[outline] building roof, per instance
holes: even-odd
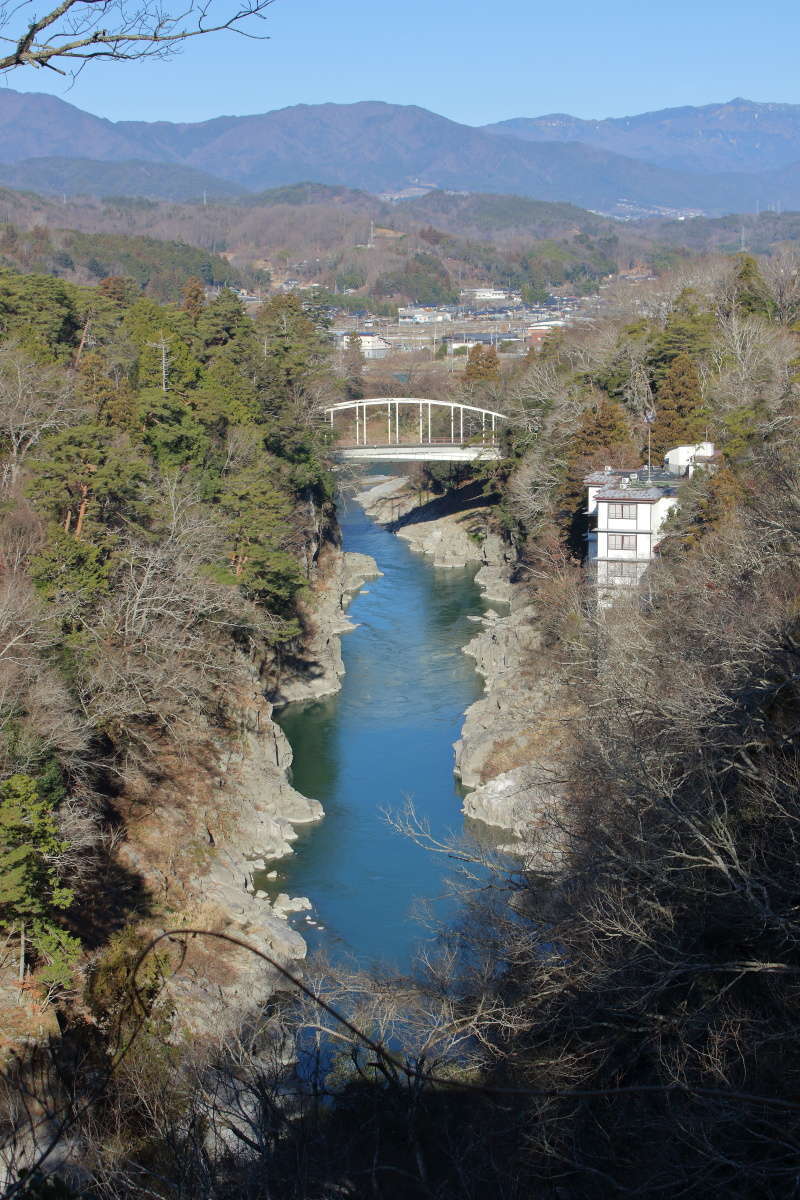
[[[633,483],[649,484],[654,483],[674,485],[684,478],[684,472],[671,470],[667,467],[643,465],[635,468],[609,467],[601,471],[596,471],[584,477],[583,483],[589,486],[595,486],[605,483],[613,483],[621,479],[627,479]]]
[[[609,471],[596,471],[584,477],[584,483],[591,486],[598,485],[615,481],[622,476],[623,472],[611,470]]]
[[[661,487],[638,487],[627,487],[629,488],[613,487],[606,488],[596,494],[598,503],[607,501],[632,503],[647,502],[653,502],[673,494],[674,489]]]

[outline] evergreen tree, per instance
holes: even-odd
[[[677,446],[694,443],[704,439],[707,416],[702,403],[700,380],[693,361],[687,353],[681,353],[673,359],[657,392],[656,399],[656,417],[651,434],[651,453],[658,460],[669,450]]]
[[[118,373],[116,380],[110,377],[104,355],[92,351],[83,355],[77,367],[76,376],[80,395],[97,413],[99,421],[129,432],[136,427],[136,416],[133,390],[127,377]]]
[[[691,289],[685,289],[678,298],[662,332],[654,340],[648,355],[648,362],[654,384],[658,385],[662,381],[674,359],[681,353],[689,354],[695,362],[702,361],[710,351],[714,340],[716,321],[713,313],[701,307],[698,302],[699,298]]]
[[[202,367],[195,354],[196,341],[194,328],[188,315],[179,310],[161,306],[146,298],[141,298],[125,312],[120,328],[130,339],[138,354],[136,373],[139,386],[181,391],[194,387],[201,376]]]
[[[487,346],[477,343],[470,349],[463,379],[468,383],[480,383],[496,381],[500,379],[500,367],[497,352],[495,346]]]
[[[733,277],[733,285],[736,308],[745,315],[757,315],[768,319],[772,316],[773,306],[768,287],[759,269],[756,259],[750,254],[742,253],[737,256],[737,263]]]
[[[30,575],[36,590],[46,599],[52,601],[70,602],[75,599],[87,606],[109,590],[113,559],[109,555],[105,546],[97,546],[78,540],[70,533],[66,533],[60,525],[53,525],[49,528],[46,542],[32,559],[30,565]]]
[[[228,352],[237,362],[251,354],[254,348],[253,325],[237,295],[231,289],[223,288],[214,300],[204,308],[197,321],[197,332],[202,344],[201,356],[205,362],[221,352]]]
[[[287,397],[293,390],[306,384],[326,367],[330,354],[330,340],[310,318],[295,295],[280,295],[272,298],[259,309],[255,321],[261,377],[268,402]]]
[[[200,385],[186,396],[187,400],[200,422],[210,431],[222,438],[230,425],[248,424],[257,420],[259,413],[258,394],[252,373],[236,363],[222,351],[210,361],[205,370]]]
[[[78,314],[77,289],[61,280],[49,276],[21,275],[7,271],[0,271],[0,329],[5,337],[16,341],[35,358],[42,362],[65,361],[70,358],[77,347],[77,334],[82,325]]]
[[[196,326],[200,317],[206,307],[205,288],[202,281],[196,276],[192,276],[185,283],[182,290],[182,302],[181,306]]]
[[[582,535],[586,525],[582,517],[585,495],[584,476],[595,470],[601,470],[607,465],[618,467],[636,467],[641,459],[633,438],[625,409],[616,401],[604,397],[597,399],[584,410],[577,429],[570,441],[566,456],[564,480],[561,490],[561,505],[565,520],[567,537],[577,551],[583,551]]]
[[[139,393],[137,400],[137,411],[143,430],[142,440],[152,453],[158,466],[167,468],[202,462],[210,446],[209,439],[197,416],[185,401],[175,393],[163,391],[157,388],[148,388]]]
[[[220,490],[219,507],[223,515],[231,573],[235,581],[274,612],[283,615],[289,613],[295,596],[303,581],[298,565],[286,549],[291,533],[292,503],[285,491],[278,488],[271,480],[262,461],[226,477]]]
[[[365,394],[365,388],[363,374],[366,360],[361,347],[361,340],[358,332],[352,332],[346,339],[343,361],[343,369],[348,398],[353,399],[361,399]]]
[[[118,514],[134,512],[139,488],[146,475],[146,466],[125,440],[113,440],[106,428],[92,424],[81,424],[42,440],[34,465],[35,472],[28,486],[28,491],[36,506],[61,525],[65,533],[73,533],[78,540],[87,535],[87,525],[112,522]]]
[[[17,931],[20,936],[20,978],[24,971],[26,934],[30,926],[55,949],[58,942],[52,918],[53,911],[67,909],[74,898],[73,891],[60,885],[54,861],[68,847],[58,834],[54,802],[40,795],[36,779],[27,774],[15,774],[0,785],[0,928]]]

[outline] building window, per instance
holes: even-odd
[[[636,519],[636,505],[631,503],[613,503],[609,505],[609,519]]]
[[[609,550],[613,550],[636,551],[636,534],[616,534],[612,533],[608,535],[608,542]]]

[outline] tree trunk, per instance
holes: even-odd
[[[26,942],[26,928],[23,922],[20,927],[20,948],[19,963],[18,980],[20,987],[20,999],[21,997],[21,991],[25,976]]]
[[[81,536],[87,508],[88,504],[88,496],[89,490],[87,485],[82,485],[81,490],[82,496],[79,508],[78,516],[75,531],[75,537],[79,539]]]
[[[85,345],[88,333],[91,323],[91,317],[88,317],[84,326],[81,338],[80,343],[75,356],[74,365],[77,366],[80,361]]]

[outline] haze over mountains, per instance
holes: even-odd
[[[727,103],[669,109],[626,117],[601,120],[584,120],[564,114],[552,114],[530,118],[514,118],[483,127],[485,131],[535,142],[577,142],[675,170],[701,173],[734,171],[753,173],[790,167],[800,161],[800,105],[768,103],[761,104],[738,98]]]
[[[50,95],[0,91],[0,183],[46,192],[97,195],[129,194],[168,199],[225,198],[309,179],[383,194],[421,185],[453,190],[511,193],[548,201],[564,201],[614,215],[631,215],[663,209],[718,214],[767,208],[800,208],[800,106],[740,101],[589,122],[565,115],[515,118],[479,129],[457,123],[421,108],[368,101],[349,105],[301,105],[252,116],[225,116],[199,123],[107,121]]]

